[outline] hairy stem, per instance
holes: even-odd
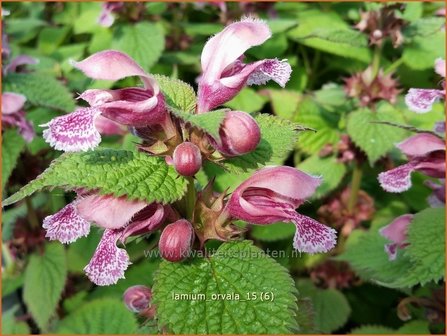
[[[354,168],[352,176],[351,185],[351,190],[348,202],[348,209],[349,213],[352,213],[356,205],[358,200],[358,196],[360,188],[362,176],[362,169],[361,164],[357,163]]]
[[[185,213],[188,220],[192,220],[194,210],[196,201],[196,191],[194,183],[194,178],[192,177],[187,177],[188,184],[187,189],[187,191],[184,199],[185,201]]]
[[[373,53],[372,66],[372,72],[373,78],[376,78],[379,72],[380,68],[381,49],[381,48],[382,47],[376,46]]]

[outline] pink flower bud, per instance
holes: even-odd
[[[159,244],[159,249],[162,257],[167,260],[173,262],[177,262],[182,260],[187,257],[190,251],[194,238],[194,231],[192,225],[187,220],[181,219],[166,226],[162,233],[160,237]]]
[[[228,156],[236,156],[252,152],[257,146],[260,140],[261,135],[259,127],[255,120],[247,113],[238,111],[229,111],[219,131],[221,143],[217,145],[217,149],[224,154]]]
[[[151,289],[145,286],[141,285],[137,285],[130,287],[124,292],[123,296],[123,300],[127,308],[131,311],[135,313],[139,313],[145,310],[149,307],[149,304],[152,296]]]
[[[183,176],[192,176],[196,174],[200,169],[202,165],[202,159],[200,149],[194,144],[190,142],[184,142],[176,147],[173,154],[173,161],[174,167],[179,174]]]

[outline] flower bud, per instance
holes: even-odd
[[[201,153],[198,147],[194,144],[190,142],[184,142],[176,147],[173,154],[173,162],[175,170],[182,176],[192,176],[196,174],[200,169],[202,165],[202,160]]]
[[[166,226],[162,233],[160,237],[159,244],[159,249],[162,257],[167,260],[173,262],[177,262],[182,260],[187,257],[191,249],[192,244],[194,239],[194,231],[192,225],[187,220],[181,219]]]
[[[134,313],[138,313],[142,312],[148,308],[152,296],[151,289],[145,286],[141,285],[137,285],[130,287],[124,292],[123,296],[123,300],[127,308]]]
[[[231,111],[227,113],[219,132],[221,143],[216,147],[219,151],[228,156],[236,156],[252,152],[258,145],[261,136],[259,127],[255,120],[247,113],[238,111]]]

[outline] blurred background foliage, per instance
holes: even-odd
[[[321,175],[325,181],[311,203],[304,204],[302,212],[333,226],[341,232],[337,249],[329,255],[306,255],[276,259],[289,270],[297,283],[300,312],[297,317],[302,333],[444,333],[444,283],[428,281],[422,285],[391,286],[387,280],[402,273],[393,269],[386,277],[382,271],[388,261],[383,250],[384,240],[377,235],[377,229],[387,224],[399,215],[419,211],[428,207],[426,199],[430,193],[421,175],[414,176],[412,190],[396,196],[385,192],[378,186],[377,175],[403,158],[393,145],[411,134],[406,130],[367,122],[377,120],[409,125],[429,130],[444,117],[444,107],[439,102],[431,113],[417,115],[406,108],[403,97],[410,87],[431,88],[438,84],[432,67],[436,58],[445,57],[444,19],[436,14],[445,4],[415,2],[399,4],[398,15],[405,24],[400,27],[404,41],[395,47],[389,38],[384,40],[379,52],[370,44],[369,37],[353,27],[361,21],[363,12],[380,10],[384,5],[375,3],[327,3],[162,3],[154,2],[126,3],[113,13],[115,20],[109,28],[97,23],[104,5],[96,2],[73,3],[4,2],[1,7],[10,14],[3,17],[3,28],[8,37],[12,55],[3,58],[3,69],[14,56],[25,54],[39,59],[39,64],[28,65],[26,72],[3,74],[3,90],[21,93],[27,97],[26,116],[34,125],[37,135],[31,143],[25,143],[13,128],[3,132],[2,159],[2,182],[3,198],[12,193],[42,172],[59,153],[53,150],[42,140],[40,125],[75,108],[77,94],[87,89],[111,87],[111,82],[90,80],[70,64],[100,50],[115,49],[128,53],[148,72],[182,79],[194,86],[200,73],[200,56],[204,43],[227,24],[247,14],[261,17],[269,23],[274,36],[261,46],[250,49],[247,53],[248,60],[271,58],[288,59],[293,69],[292,78],[284,90],[275,84],[245,89],[226,106],[236,110],[274,114],[316,130],[304,132],[285,163],[315,175]],[[116,286],[96,287],[82,273],[99,241],[99,234],[92,234],[68,246],[45,241],[41,223],[44,217],[62,208],[73,196],[56,190],[39,194],[3,211],[2,244],[3,265],[2,280],[3,309],[2,333],[156,333],[153,321],[139,320],[123,306],[120,298],[127,287],[138,284],[150,285],[159,261],[143,257],[145,250],[156,248],[157,236],[131,242],[127,247],[133,264]],[[345,85],[348,79],[375,63],[396,81],[389,90],[396,90],[395,100],[378,99],[364,107],[359,96],[347,97]],[[292,252],[293,225],[279,223],[268,227],[254,226],[245,234],[260,248]],[[203,184],[214,175],[218,189],[232,188],[246,178],[246,174],[233,175],[206,165],[197,178]],[[129,135],[106,137],[100,146],[131,149],[138,138]],[[355,200],[349,190],[360,171]],[[136,84],[136,78],[128,78],[117,84],[124,86]],[[375,236],[367,241],[373,248],[366,248],[364,237],[374,231]]]

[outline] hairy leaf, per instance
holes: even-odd
[[[65,251],[62,245],[57,243],[50,243],[45,246],[45,250],[43,254],[35,254],[31,255],[30,259],[25,271],[24,292],[23,294],[24,300],[31,314],[38,325],[41,329],[45,330],[49,320],[54,313],[64,287],[67,274],[67,268]]]
[[[50,108],[67,112],[72,112],[75,107],[74,101],[68,89],[55,79],[45,74],[41,74],[35,73],[31,74],[17,73],[11,73],[6,76],[4,80],[4,91],[8,91],[22,94],[26,97],[28,102],[34,105],[44,107]]]
[[[18,133],[17,129],[8,129],[3,133],[2,138],[2,191],[5,186],[12,172],[16,166],[19,156],[21,152],[25,146],[25,142],[22,136]]]
[[[126,53],[130,56],[142,67],[147,71],[156,63],[165,47],[164,35],[161,27],[149,22],[142,22],[119,27],[116,31],[112,44],[112,48]]]
[[[196,96],[193,88],[188,84],[180,80],[161,75],[156,75],[154,76],[160,87],[166,100],[167,104],[173,107],[178,110],[190,113],[194,113],[196,105]]]
[[[408,133],[404,130],[400,128],[374,123],[377,122],[391,122],[404,123],[402,115],[390,105],[383,104],[374,112],[368,109],[362,109],[354,112],[348,117],[347,130],[349,135],[356,145],[362,149],[366,153],[370,165],[372,165],[389,151],[394,148],[396,143],[404,139]]]
[[[297,326],[293,312],[297,309],[296,305],[295,288],[292,280],[285,269],[248,241],[225,243],[209,258],[196,258],[188,262],[176,263],[162,262],[159,271],[156,275],[153,290],[153,302],[157,307],[157,317],[159,326],[165,326],[169,332],[180,334],[243,334],[289,333]],[[183,300],[175,297],[182,294],[204,295],[203,300],[198,296]],[[235,295],[240,295],[238,300]]]
[[[143,200],[149,202],[169,203],[181,199],[186,189],[186,180],[177,174],[172,166],[168,166],[162,158],[152,157],[142,153],[120,150],[105,149],[88,152],[74,153],[65,153],[57,159],[37,178],[22,188],[16,193],[3,202],[4,206],[14,203],[35,192],[47,187],[57,187],[69,189],[82,188],[90,190],[97,190],[102,194],[112,194],[117,197],[124,196],[132,200]]]
[[[95,300],[82,306],[62,320],[58,326],[57,332],[61,334],[132,334],[136,333],[138,327],[136,319],[133,313],[126,309],[125,305],[119,300],[107,299],[102,300]]]

